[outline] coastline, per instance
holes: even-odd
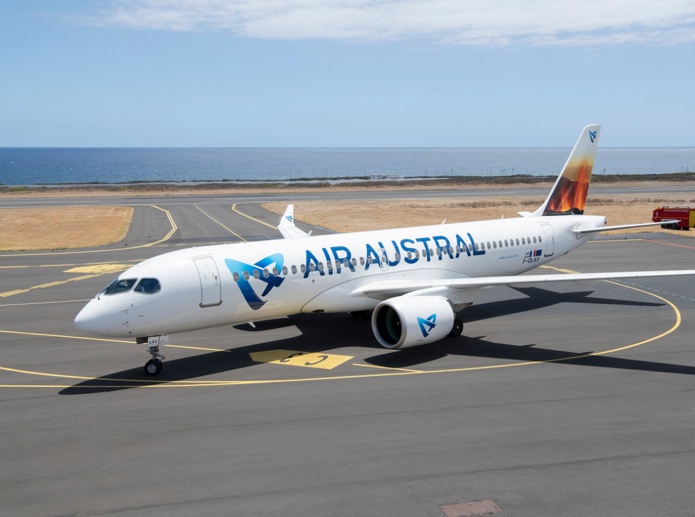
[[[284,193],[297,193],[322,191],[343,192],[354,192],[378,190],[401,191],[405,192],[449,189],[476,190],[502,187],[519,189],[544,188],[550,189],[557,176],[533,176],[517,175],[513,176],[463,176],[421,179],[375,180],[366,180],[358,182],[323,179],[319,181],[255,182],[148,182],[35,185],[0,186],[0,197],[75,197],[90,196],[105,197],[120,196],[124,194],[139,196],[162,195],[225,195],[266,193],[270,191],[280,191]],[[669,174],[615,175],[593,174],[591,187],[594,192],[600,191],[601,187],[621,187],[679,185],[695,185],[695,172]]]

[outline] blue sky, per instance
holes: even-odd
[[[695,3],[690,0],[572,1],[465,0],[235,0],[26,0],[0,2],[0,146],[381,147],[572,146],[584,124],[602,123],[602,146],[695,146]]]

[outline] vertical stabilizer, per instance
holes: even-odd
[[[583,214],[586,202],[600,130],[600,125],[590,125],[584,128],[567,161],[561,173],[558,177],[549,195],[541,207],[531,215],[536,216]]]
[[[288,205],[284,214],[281,219],[279,224],[277,227],[280,232],[285,239],[301,238],[310,236],[310,234],[305,232],[296,226],[294,222],[293,208],[294,208],[292,204]]]

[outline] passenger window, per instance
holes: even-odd
[[[283,266],[282,271],[283,276],[287,276],[288,274],[288,268],[285,266]],[[274,270],[277,271],[277,269]],[[276,273],[275,273],[276,275],[278,274]]]
[[[292,265],[291,268],[291,270],[292,274],[296,274],[297,273],[297,269],[296,265]]]
[[[540,242],[542,242],[542,238],[540,235],[538,238],[539,243]]]
[[[242,273],[244,279],[247,280],[249,279],[249,275],[248,271],[244,270]]]
[[[130,291],[135,283],[137,279],[117,279],[104,289],[103,294],[106,295],[111,295],[124,293]]]
[[[161,287],[160,282],[156,279],[147,278],[143,278],[134,289],[135,292],[146,294],[154,294],[160,291]]]
[[[233,274],[233,278],[235,282],[238,282],[239,280],[239,276],[238,272],[234,272]]]
[[[256,279],[258,279],[260,278],[260,274],[258,269],[254,269],[253,273],[253,277]]]

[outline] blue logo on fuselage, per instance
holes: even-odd
[[[258,310],[267,302],[260,298],[266,296],[275,287],[279,287],[282,283],[284,279],[273,274],[265,269],[270,265],[274,263],[277,270],[282,270],[284,263],[284,259],[283,255],[279,253],[275,253],[264,258],[252,265],[231,259],[226,259],[225,262],[231,273],[242,271],[248,274],[249,278],[244,275],[240,275],[237,283],[246,301],[253,310]],[[256,279],[266,283],[266,287],[259,297],[250,284],[249,279],[251,276]]]

